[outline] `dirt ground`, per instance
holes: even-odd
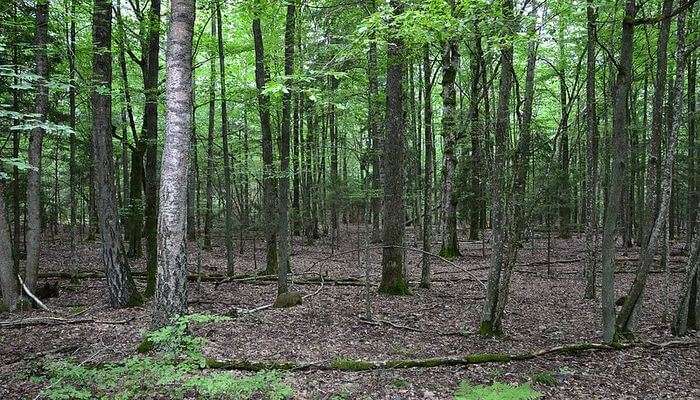
[[[520,251],[518,272],[514,275],[504,325],[506,337],[488,340],[475,333],[483,300],[489,253],[489,242],[460,242],[463,255],[451,264],[433,260],[433,288],[418,289],[421,253],[407,249],[408,271],[413,291],[412,296],[390,297],[376,294],[381,258],[380,250],[374,247],[368,255],[372,285],[370,296],[373,318],[392,322],[373,326],[360,319],[367,309],[363,270],[356,249],[366,227],[344,226],[337,244],[323,239],[306,246],[296,237],[293,244],[292,267],[295,281],[324,276],[324,284],[292,285],[293,290],[309,295],[301,306],[288,309],[267,309],[196,329],[197,334],[207,338],[206,355],[217,358],[263,361],[328,362],[339,357],[372,360],[461,355],[490,352],[518,353],[580,342],[598,342],[601,335],[600,300],[583,300],[582,257],[583,239],[552,240],[551,264],[547,264],[547,239],[541,238],[528,242]],[[516,383],[531,382],[534,374],[549,371],[557,380],[556,385],[531,384],[548,399],[695,399],[700,397],[700,377],[697,348],[635,348],[622,351],[592,351],[574,355],[554,354],[531,360],[452,367],[374,370],[369,372],[301,371],[284,373],[284,381],[295,389],[295,399],[450,399],[462,380],[484,385],[495,381]],[[60,294],[45,303],[56,315],[90,318],[99,322],[75,324],[50,324],[16,327],[0,327],[0,399],[36,398],[42,386],[27,379],[32,369],[46,357],[73,357],[98,362],[121,359],[132,355],[148,328],[149,306],[113,311],[106,306],[105,280],[99,277],[81,279],[77,284],[63,278],[49,277],[41,281],[58,282]],[[643,316],[638,325],[639,340],[661,343],[673,340],[667,322],[672,315],[686,260],[679,242],[672,250],[671,274],[653,273],[648,281]],[[217,285],[213,282],[190,283],[190,312],[224,314],[234,308],[251,309],[273,302],[276,291],[275,281],[236,281]],[[65,236],[45,236],[41,273],[68,272],[72,263]],[[247,242],[236,260],[236,274],[253,274],[264,266],[264,242],[257,240],[254,253],[252,240]],[[631,283],[638,256],[636,249],[619,249],[615,291],[622,296]],[[98,242],[82,242],[74,262],[79,272],[101,272]],[[225,273],[225,257],[223,245],[201,254],[202,272],[209,276]],[[46,312],[37,310],[10,314],[0,314],[0,321],[47,316]],[[196,250],[190,248],[190,273],[196,272]],[[144,259],[134,260],[134,271],[144,271]],[[413,236],[408,236],[407,246],[421,247]],[[341,285],[333,279],[352,278]],[[138,279],[141,290],[146,281]]]

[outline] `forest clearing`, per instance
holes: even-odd
[[[451,399],[455,400],[602,399],[695,399],[700,397],[700,289],[699,178],[697,69],[700,20],[695,0],[3,0],[0,9],[0,399],[325,399]]]

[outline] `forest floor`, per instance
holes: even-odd
[[[305,285],[292,285],[292,289],[309,295],[301,306],[285,309],[264,309],[223,322],[211,323],[195,329],[196,334],[206,338],[205,355],[218,359],[244,359],[254,361],[291,361],[299,363],[327,363],[340,358],[379,360],[455,356],[480,353],[519,353],[581,342],[601,341],[600,300],[583,300],[583,239],[552,239],[551,264],[547,265],[547,237],[530,241],[521,249],[504,324],[506,335],[499,339],[485,339],[476,332],[483,300],[489,253],[489,243],[461,241],[462,254],[452,265],[433,259],[433,288],[419,289],[421,253],[407,250],[408,268],[413,294],[394,298],[377,294],[381,257],[378,247],[369,251],[372,318],[391,323],[369,324],[361,319],[366,310],[365,274],[356,250],[364,227],[342,227],[337,245],[322,239],[309,246],[295,238],[292,257],[293,281],[308,280]],[[381,369],[363,372],[315,370],[283,372],[282,381],[294,389],[294,399],[450,399],[462,380],[475,384],[531,382],[532,387],[550,399],[695,399],[700,397],[699,355],[697,346],[681,348],[638,347],[617,351],[588,351],[575,354],[558,353],[523,361],[429,368]],[[106,305],[105,280],[99,276],[72,282],[66,278],[46,277],[40,281],[58,282],[59,296],[45,300],[52,314],[40,310],[0,314],[0,322],[51,316],[78,316],[95,322],[0,327],[0,399],[38,398],[46,383],[32,377],[40,373],[42,360],[54,357],[73,357],[79,362],[95,363],[120,360],[133,355],[148,329],[149,306],[113,311]],[[648,283],[643,317],[638,324],[638,340],[661,343],[673,340],[668,327],[686,261],[680,242],[672,248],[671,274],[653,273]],[[224,314],[235,308],[248,310],[273,302],[276,292],[275,281],[190,282],[190,312]],[[45,235],[41,274],[68,272],[72,261],[65,236]],[[236,260],[236,274],[254,274],[264,266],[264,243],[259,240],[255,247],[249,240]],[[638,256],[637,249],[619,249],[615,292],[621,296],[630,285]],[[98,242],[82,242],[75,258],[79,272],[98,273],[102,270]],[[222,246],[201,254],[202,273],[209,276],[225,274],[225,252]],[[195,247],[190,250],[190,273],[196,272]],[[543,373],[555,378],[548,384],[540,383],[535,377]],[[143,271],[144,259],[136,259],[133,269]],[[325,284],[308,282],[322,272]],[[413,236],[408,237],[407,246],[420,247]],[[352,278],[339,285],[333,279]],[[141,277],[136,281],[142,290],[145,282]],[[239,376],[251,372],[231,372]]]

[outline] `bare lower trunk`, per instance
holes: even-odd
[[[586,284],[584,298],[594,300],[596,291],[596,278],[595,274],[597,253],[595,249],[595,236],[597,229],[597,211],[596,206],[598,171],[598,123],[596,111],[596,89],[595,84],[597,21],[597,12],[592,0],[588,0],[587,7],[587,27],[588,31],[587,38],[587,69],[586,92],[586,112],[587,122],[586,141],[587,145],[586,168],[585,220],[585,250],[586,254],[585,269]]]
[[[505,256],[507,249],[507,237],[505,211],[505,179],[506,149],[506,137],[508,133],[510,113],[509,103],[513,79],[511,70],[513,63],[513,50],[512,43],[508,43],[501,48],[500,57],[501,67],[498,102],[495,129],[495,155],[491,172],[492,180],[491,184],[492,206],[492,252],[485,300],[482,312],[479,331],[482,335],[497,335],[501,333],[500,327],[495,325],[496,313],[501,275]],[[509,38],[514,34],[513,17],[513,0],[501,0],[500,4],[503,23],[503,35]]]
[[[628,93],[630,88],[631,79],[632,50],[634,30],[633,20],[636,14],[636,0],[627,0],[624,19],[622,25],[619,65],[613,91],[613,154],[608,195],[605,213],[601,248],[602,258],[601,290],[602,295],[603,339],[608,342],[613,341],[615,337],[614,274],[614,260],[615,252],[616,228],[619,215],[621,199],[624,185],[623,176],[625,165],[624,156],[627,148],[626,133],[627,125],[626,110]]]
[[[120,222],[118,217],[116,203],[116,189],[114,183],[114,165],[112,145],[112,127],[111,122],[112,108],[110,91],[112,82],[111,31],[112,9],[110,0],[95,0],[93,17],[93,77],[98,86],[92,93],[93,125],[92,135],[95,197],[98,221],[102,242],[102,258],[106,269],[107,285],[110,305],[114,307],[125,307],[140,304],[141,299],[134,284],[122,239]]]
[[[15,309],[20,295],[19,288],[13,263],[12,246],[12,242],[10,238],[10,233],[5,204],[5,184],[0,180],[0,288],[2,291],[2,301],[1,305],[7,310],[11,311]]]
[[[187,186],[182,184],[187,180],[191,133],[193,121],[192,70],[192,39],[195,15],[194,0],[172,0],[167,49],[166,116],[166,131],[161,170],[160,199],[158,222],[158,264],[153,320],[154,325],[158,326],[166,324],[187,311],[187,263],[186,240],[186,215],[181,211],[186,208],[187,194]]]
[[[425,288],[429,288],[431,283],[431,262],[430,258],[432,235],[432,219],[431,217],[433,205],[433,173],[432,169],[434,156],[434,143],[432,127],[432,67],[430,63],[429,50],[428,44],[423,49],[423,69],[424,77],[423,98],[424,116],[425,156],[423,204],[423,247],[421,281],[421,287]]]
[[[27,171],[27,219],[26,242],[27,253],[25,271],[26,276],[25,281],[30,291],[34,289],[36,283],[40,250],[42,224],[41,209],[41,190],[42,150],[44,131],[42,127],[37,127],[30,133],[28,163],[33,167]],[[39,1],[36,5],[36,26],[35,45],[36,73],[39,77],[36,99],[36,107],[35,111],[41,121],[45,121],[48,113],[48,61],[46,50],[48,35],[48,23],[49,1]]]
[[[277,232],[278,268],[278,295],[287,292],[287,273],[289,269],[290,255],[289,242],[290,238],[289,219],[289,198],[288,194],[289,184],[289,155],[291,123],[291,105],[292,95],[289,91],[283,94],[282,121],[280,144],[280,161],[281,175],[278,188],[278,208],[279,212]],[[285,78],[291,79],[294,72],[294,50],[295,16],[296,9],[294,3],[288,3],[287,10],[285,32]],[[288,83],[294,85],[293,81]]]
[[[403,109],[404,92],[402,87],[404,75],[404,43],[395,32],[391,32],[388,42],[387,59],[387,133],[384,145],[384,154],[392,156],[383,157],[384,175],[383,228],[382,276],[379,289],[381,293],[401,295],[409,292],[404,272],[404,252],[403,247],[405,226],[404,201],[404,143],[405,121]],[[398,17],[403,11],[403,3],[399,0],[391,0],[390,5],[393,11],[393,16]]]
[[[626,333],[632,330],[633,313],[642,304],[643,293],[653,257],[656,252],[659,240],[664,236],[663,228],[668,229],[668,215],[670,206],[673,175],[673,168],[676,152],[677,139],[681,118],[674,118],[668,133],[668,143],[662,169],[663,177],[658,213],[656,215],[653,226],[645,244],[642,248],[641,261],[634,281],[628,293],[624,304],[616,320],[616,329],[618,333]],[[678,17],[677,39],[676,70],[675,84],[669,97],[675,111],[682,116],[683,102],[682,96],[684,69],[686,64],[685,43],[685,13],[681,12]],[[668,118],[673,118],[670,114]]]
[[[217,15],[217,31],[219,56],[220,90],[221,95],[222,143],[224,171],[225,228],[225,236],[227,263],[227,274],[232,275],[234,271],[233,227],[233,201],[231,191],[231,172],[229,155],[228,134],[228,120],[226,94],[225,67],[225,57],[223,40],[222,23],[221,4],[217,3],[216,9]]]
[[[263,197],[264,209],[267,254],[265,274],[276,274],[278,265],[277,259],[276,234],[277,219],[276,214],[277,207],[276,186],[274,172],[273,140],[270,121],[269,102],[269,96],[263,91],[269,79],[265,63],[262,32],[259,18],[255,18],[252,23],[252,28],[254,40],[256,65],[255,71],[259,113],[261,125],[262,137],[261,141],[263,164]]]

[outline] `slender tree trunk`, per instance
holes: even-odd
[[[455,177],[457,165],[456,149],[457,129],[456,88],[455,82],[459,63],[458,45],[456,39],[451,39],[444,45],[442,61],[443,74],[442,79],[442,95],[443,103],[442,128],[444,139],[444,154],[442,200],[441,210],[442,216],[442,234],[440,255],[449,258],[460,256],[457,233],[456,205],[457,201],[455,191]],[[455,2],[450,0],[453,14],[455,13]]]
[[[698,117],[696,109],[696,89],[697,59],[697,55],[690,55],[691,59],[688,68],[688,172],[688,209],[687,246],[689,249],[698,223],[698,206],[700,199],[697,180],[698,176],[698,167],[697,163],[698,159],[697,140],[697,121]]]
[[[194,0],[172,0],[167,49],[166,116],[166,132],[161,169],[158,246],[158,268],[153,319],[154,326],[160,326],[187,312],[187,266],[186,237],[186,217],[182,211],[186,207],[187,195],[187,186],[181,183],[187,182],[188,167],[193,120],[192,41],[195,16]]]
[[[471,58],[470,64],[471,74],[471,81],[469,111],[469,115],[471,139],[471,200],[469,204],[470,240],[478,240],[481,226],[481,217],[483,206],[482,179],[483,175],[482,166],[482,157],[481,128],[479,124],[479,113],[480,93],[479,89],[480,77],[482,73],[480,60],[483,58],[483,50],[481,42],[480,20],[476,17],[473,22],[475,54]]]
[[[218,41],[221,103],[221,114],[222,124],[221,128],[222,134],[222,144],[224,163],[224,182],[225,212],[225,237],[227,261],[227,274],[232,275],[234,271],[233,225],[233,203],[231,191],[231,172],[229,154],[228,133],[229,135],[228,122],[225,73],[225,57],[223,39],[221,5],[218,1],[216,6],[217,18],[217,33]]]
[[[645,205],[643,211],[643,224],[644,228],[641,246],[644,253],[653,226],[655,217],[659,206],[658,192],[661,163],[660,157],[663,125],[664,99],[666,95],[668,55],[668,43],[672,18],[664,18],[660,23],[656,51],[657,55],[654,85],[654,92],[652,103],[651,137],[649,141],[647,166],[645,184],[646,189],[645,198]],[[671,13],[673,6],[673,0],[663,0],[662,15],[666,16]]]
[[[8,221],[5,204],[5,184],[0,180],[0,289],[2,289],[2,303],[0,303],[7,310],[12,311],[16,309],[17,304],[20,294],[19,288],[13,263],[12,246]]]
[[[77,190],[76,151],[76,85],[75,74],[76,70],[75,61],[76,26],[75,23],[76,14],[75,9],[76,0],[72,0],[70,4],[70,17],[68,41],[69,77],[69,122],[71,129],[69,136],[69,193],[70,215],[70,252],[71,256],[70,265],[71,270],[75,270],[75,266],[76,262],[75,258],[77,221],[77,211],[76,194]],[[125,173],[124,178],[126,183],[127,177]]]
[[[96,0],[94,5],[93,22],[93,79],[97,85],[92,94],[93,129],[92,134],[95,197],[98,221],[102,242],[102,257],[106,270],[107,284],[110,306],[115,307],[125,307],[140,304],[141,298],[135,286],[122,240],[121,229],[116,206],[116,191],[114,183],[114,165],[112,145],[112,126],[111,122],[112,108],[111,100],[112,72],[111,40],[112,34],[112,9],[110,0]]]
[[[492,205],[492,251],[485,303],[482,312],[479,332],[483,335],[497,335],[501,334],[500,327],[495,324],[501,273],[507,248],[507,241],[505,225],[505,181],[506,143],[509,126],[510,110],[509,105],[513,78],[511,69],[513,64],[513,46],[512,41],[514,33],[513,0],[501,0],[500,4],[501,12],[503,35],[506,39],[505,45],[501,46],[500,59],[500,76],[499,91],[495,130],[495,155],[491,171],[492,181],[491,185]]]
[[[670,204],[673,175],[673,165],[675,158],[678,132],[682,118],[674,118],[671,128],[668,133],[668,143],[662,169],[663,177],[659,207],[654,223],[640,256],[640,264],[631,287],[616,321],[616,330],[620,333],[626,333],[631,331],[632,316],[635,310],[642,303],[643,293],[653,257],[657,249],[659,239],[664,235],[663,228],[668,229],[668,216]],[[685,12],[681,12],[678,16],[676,60],[676,74],[673,87],[669,101],[673,104],[673,109],[681,115],[683,107],[682,93],[686,62],[685,43]]]
[[[212,248],[211,236],[212,234],[212,225],[214,217],[213,212],[213,196],[214,158],[214,140],[216,104],[215,92],[216,78],[216,65],[215,56],[216,50],[212,44],[209,49],[210,62],[209,79],[209,86],[208,90],[209,98],[208,121],[207,148],[206,173],[206,207],[204,225],[204,239],[203,237],[204,248],[208,250]],[[211,26],[211,34],[212,38],[218,37],[217,34],[216,11],[213,11]]]
[[[27,287],[33,291],[36,283],[40,253],[42,224],[41,209],[41,182],[43,137],[45,132],[42,127],[37,127],[30,133],[28,160],[29,165],[33,167],[27,171],[27,220],[26,243],[27,251],[25,271]],[[49,104],[48,79],[48,60],[47,53],[49,0],[38,0],[36,6],[36,16],[35,53],[36,73],[39,78],[35,102],[36,106],[35,111],[41,121],[45,121],[47,117]]]
[[[21,219],[20,196],[21,196],[19,167],[13,167],[12,191],[13,239],[14,268],[19,271],[19,256],[21,249]],[[18,47],[16,43],[12,43],[12,62],[14,66],[15,77],[12,79],[15,85],[19,84],[19,70]],[[13,158],[17,159],[20,155],[20,134],[19,130],[14,130],[12,134],[12,144],[13,142],[12,152]],[[12,90],[13,105],[12,109],[16,112],[21,112],[20,107],[20,90]],[[13,22],[15,26],[19,26],[17,19],[17,3],[15,2],[12,9],[13,15]]]
[[[380,158],[382,146],[380,120],[381,116],[378,103],[379,99],[379,91],[377,57],[377,44],[374,32],[371,32],[369,40],[368,61],[368,116],[369,132],[372,145],[371,153],[372,157],[372,174],[371,183],[372,190],[371,197],[372,229],[372,242],[377,243],[381,241],[382,232],[380,224],[381,204],[381,158]],[[370,12],[376,12],[376,0],[368,0]]]
[[[281,135],[280,140],[280,164],[281,174],[278,187],[278,216],[277,239],[278,269],[278,295],[282,294],[287,292],[287,274],[289,269],[290,257],[289,242],[290,238],[289,221],[289,155],[291,123],[291,108],[292,92],[288,91],[283,94]],[[286,84],[291,86],[293,91],[295,91],[293,79],[294,69],[294,47],[295,25],[295,15],[296,7],[292,1],[287,6],[285,29],[284,56],[284,68]]]
[[[622,30],[619,59],[616,78],[613,89],[613,150],[613,157],[609,181],[609,188],[604,222],[601,248],[602,258],[601,290],[602,294],[603,338],[607,343],[615,340],[614,267],[616,228],[619,216],[621,199],[624,185],[623,177],[624,169],[624,156],[627,147],[626,138],[627,123],[626,112],[627,100],[631,82],[632,49],[634,32],[634,26],[633,21],[637,12],[636,0],[626,0],[625,14],[622,24]]]
[[[597,229],[597,210],[596,206],[598,171],[598,123],[596,105],[596,89],[595,85],[596,61],[597,15],[597,11],[593,0],[587,0],[587,48],[586,105],[587,128],[586,135],[587,150],[586,161],[586,169],[585,220],[585,248],[586,254],[585,269],[586,285],[584,299],[594,299],[596,291],[596,265],[597,253],[595,243],[595,237]]]
[[[421,281],[421,287],[425,288],[429,288],[431,283],[431,261],[430,257],[432,236],[432,221],[431,217],[433,205],[433,178],[434,142],[432,128],[432,67],[430,61],[429,46],[425,45],[423,51],[423,72],[424,76],[423,99],[424,114],[425,156],[423,204],[423,247]]]
[[[404,163],[405,151],[404,147],[405,117],[403,108],[404,92],[403,88],[405,53],[403,40],[398,36],[397,32],[393,31],[389,33],[387,56],[387,119],[386,140],[384,144],[384,154],[391,157],[385,156],[383,160],[384,172],[383,231],[382,274],[379,292],[389,294],[400,295],[409,293],[404,266],[404,251],[402,247],[404,242],[405,221],[404,206]],[[390,0],[389,4],[392,9],[394,19],[398,17],[403,13],[403,3],[399,0]]]
[[[523,106],[521,129],[513,165],[513,180],[512,199],[509,206],[510,216],[505,219],[510,221],[509,230],[506,234],[506,256],[504,260],[504,264],[501,268],[502,272],[493,322],[494,332],[502,333],[502,322],[504,311],[508,301],[511,278],[516,264],[517,254],[520,247],[524,229],[527,223],[528,216],[526,210],[526,188],[528,167],[530,163],[531,131],[531,124],[533,112],[535,71],[537,56],[538,42],[536,36],[536,27],[537,19],[536,8],[532,8],[531,14],[532,24],[529,29],[531,40],[528,46],[528,53],[525,83],[525,94]]]
[[[698,270],[700,263],[700,235],[696,235],[694,239],[690,252],[686,269],[685,279],[682,286],[676,311],[672,326],[672,330],[673,334],[678,336],[685,335],[688,329],[698,329],[698,317],[700,313],[700,309],[698,299],[698,284],[700,284],[700,277]]]
[[[269,79],[265,63],[262,32],[260,25],[260,19],[256,17],[252,23],[252,28],[254,41],[256,65],[255,72],[262,136],[261,142],[263,162],[263,192],[264,204],[263,208],[266,238],[267,256],[265,274],[276,274],[278,266],[277,258],[276,237],[277,216],[275,211],[277,210],[275,173],[273,151],[273,142],[270,122],[269,103],[269,96],[263,91]]]

